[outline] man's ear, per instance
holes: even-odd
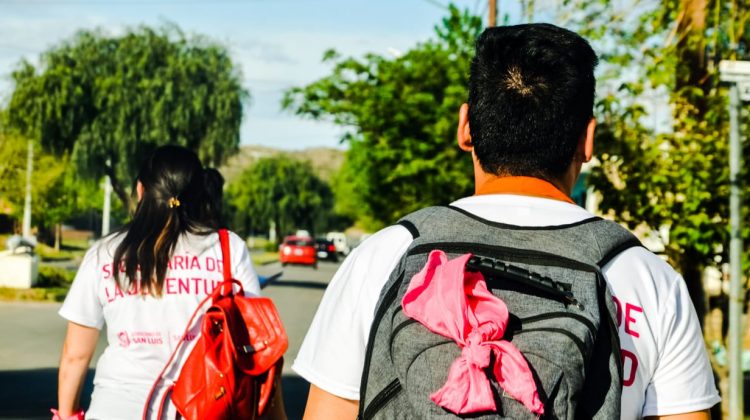
[[[469,124],[469,108],[467,102],[461,105],[459,112],[459,119],[457,129],[457,139],[459,148],[464,151],[469,152],[473,152],[473,144],[472,142]]]
[[[579,146],[578,153],[582,162],[589,162],[593,156],[594,140],[595,129],[597,124],[595,118],[592,117],[586,127],[585,131],[582,136],[579,142]]]

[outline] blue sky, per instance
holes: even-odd
[[[251,93],[252,99],[245,111],[241,135],[241,144],[256,144],[292,150],[318,146],[340,147],[341,130],[327,123],[304,120],[281,110],[279,102],[283,92],[290,87],[303,85],[327,74],[331,67],[320,62],[323,52],[333,47],[343,54],[357,56],[370,52],[386,55],[405,50],[432,36],[434,26],[444,15],[443,0],[106,0],[0,0],[0,101],[7,101],[12,86],[8,75],[23,57],[35,62],[41,52],[72,36],[79,29],[102,28],[113,34],[121,34],[129,27],[141,24],[158,25],[166,21],[175,23],[188,33],[205,35],[226,45],[243,74],[244,83]],[[454,0],[459,7],[486,14],[487,0]],[[518,15],[518,2],[499,1],[501,14]]]

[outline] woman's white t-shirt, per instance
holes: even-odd
[[[95,392],[86,417],[101,418],[139,418],[147,394],[181,337],[191,316],[200,302],[223,281],[222,253],[217,233],[198,235],[186,233],[179,238],[168,266],[161,298],[121,289],[114,280],[113,256],[124,235],[118,234],[99,240],[85,255],[71,288],[59,312],[62,317],[74,323],[99,329],[107,325],[107,347],[98,361],[94,380]],[[229,232],[232,276],[241,282],[246,295],[260,295],[258,277],[252,265],[246,246],[241,238]],[[195,322],[185,339],[187,345],[181,348],[172,369],[165,374],[166,383],[175,379],[200,329],[200,322]]]
[[[624,251],[604,267],[603,271],[615,299],[624,370],[621,419],[633,420],[646,416],[684,413],[706,409],[720,401],[714,382],[699,324],[683,280],[668,264],[647,250],[639,247]],[[395,225],[384,229],[372,236],[349,255],[330,283],[292,367],[301,376],[318,387],[334,395],[357,401],[369,332],[380,293],[390,274],[412,242],[412,236],[405,228]],[[467,197],[451,204],[487,220],[521,226],[550,226],[571,224],[594,216],[579,206],[556,200],[509,194],[495,194]]]

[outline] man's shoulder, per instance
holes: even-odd
[[[672,294],[676,293],[676,289],[683,280],[680,274],[664,259],[642,246],[627,249],[616,256],[602,268],[603,273],[615,295],[636,297],[645,304],[649,302],[655,307],[664,308],[664,304],[670,306],[674,300]]]
[[[606,271],[610,269],[641,268],[647,268],[655,274],[672,278],[680,276],[671,265],[663,257],[656,254],[648,249],[644,246],[633,246],[623,251],[614,257],[602,268]]]
[[[403,251],[404,245],[408,246],[413,240],[413,234],[403,225],[396,224],[384,228],[371,235],[352,251],[352,255],[355,259],[376,258],[400,258]]]

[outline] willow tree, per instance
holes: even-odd
[[[206,163],[218,165],[225,157],[237,151],[243,104],[248,95],[241,85],[239,71],[224,47],[203,38],[188,38],[173,25],[156,30],[142,26],[121,36],[108,36],[99,31],[82,31],[69,40],[42,54],[38,68],[23,60],[11,76],[15,85],[8,107],[9,122],[24,134],[38,141],[46,150],[59,155],[68,154],[81,175],[90,179],[99,179],[106,174],[111,177],[113,189],[124,205],[130,206],[129,187],[142,160],[155,148],[164,144],[179,144],[195,150]]]

